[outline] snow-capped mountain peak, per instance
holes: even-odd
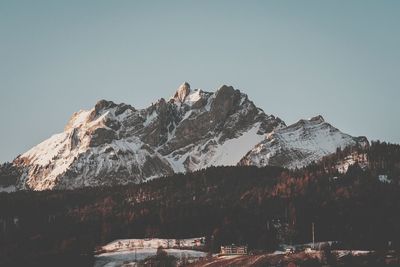
[[[22,188],[38,190],[57,188],[76,188],[86,186],[92,186],[137,183],[176,172],[194,171],[211,166],[244,164],[262,166],[268,164],[283,166],[291,168],[303,166],[328,154],[335,152],[337,148],[367,142],[342,133],[319,116],[287,126],[277,117],[265,114],[263,110],[255,106],[248,96],[230,86],[223,85],[214,92],[208,92],[198,89],[192,90],[186,81],[177,90],[174,96],[167,101],[162,98],[150,106],[139,110],[125,103],[117,104],[111,101],[99,100],[91,110],[82,110],[73,114],[62,133],[54,135],[15,159],[12,164],[23,174],[18,178],[17,188]]]
[[[350,146],[368,146],[369,143],[365,137],[353,137],[340,131],[325,121],[321,115],[320,115],[307,120],[302,119],[293,124],[275,131],[268,135],[266,139],[261,142],[248,153],[240,162],[241,165],[254,165],[258,166],[273,165],[281,166],[294,169],[303,167],[313,162],[319,160],[323,157],[330,154],[335,153],[338,148],[344,148]]]

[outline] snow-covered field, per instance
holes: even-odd
[[[0,185],[0,193],[3,192],[7,193],[11,193],[16,191],[16,187],[13,185],[9,185],[11,186],[1,187]]]
[[[101,251],[108,251],[106,252],[115,251],[121,251],[130,250],[135,248],[140,249],[156,249],[161,246],[165,249],[170,248],[200,248],[204,247],[204,243],[205,239],[204,237],[197,237],[199,238],[181,239],[162,239],[158,238],[144,239],[119,239],[105,245],[101,248]]]
[[[153,248],[145,248],[141,249],[136,249],[121,251],[103,253],[95,256],[95,267],[116,267],[121,266],[125,264],[130,263],[134,266],[134,262],[140,261],[152,256],[156,255],[157,249]],[[206,253],[204,252],[193,250],[167,249],[163,250],[169,255],[171,255],[179,259],[185,258],[189,260],[192,259],[196,259],[206,257]]]
[[[140,261],[152,256],[156,255],[158,247],[163,247],[165,252],[169,255],[171,255],[179,259],[185,258],[189,260],[195,260],[206,256],[206,252],[199,251],[194,249],[201,249],[204,245],[204,240],[203,236],[198,238],[182,239],[161,239],[157,238],[151,239],[124,239],[116,240],[102,247],[101,248],[101,253],[96,256],[95,267],[109,267],[126,266],[129,262],[130,266],[135,266],[135,262]],[[186,248],[184,249],[178,249],[180,248]]]

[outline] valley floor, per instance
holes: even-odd
[[[222,256],[201,260],[188,265],[191,267],[241,267],[245,266],[260,267],[266,266],[271,267],[292,267],[313,266],[317,267],[321,266],[328,267],[332,266],[355,267],[368,267],[391,266],[393,267],[400,266],[400,257],[389,253],[378,255],[375,252],[339,250],[341,251],[332,251],[332,256],[329,260],[329,264],[323,251],[301,252],[288,254],[278,251],[274,253],[266,253],[254,255],[244,255]]]
[[[128,263],[134,266],[136,262],[142,261],[152,256],[155,256],[158,250],[154,248],[144,248],[142,249],[137,249],[104,253],[100,254],[95,257],[95,262],[94,267],[111,267],[127,266]],[[201,251],[181,249],[163,249],[167,254],[175,257],[178,259],[185,259],[189,262],[199,260],[197,259],[206,257],[206,253]]]
[[[234,267],[251,266],[255,267],[260,266],[280,267],[307,266],[336,266],[351,267],[362,266],[367,267],[390,266],[400,266],[400,255],[394,251],[384,252],[352,250],[334,250],[330,251],[316,250],[311,249],[307,244],[291,246],[282,249],[286,251],[275,251],[274,253],[256,252],[251,252],[247,255],[209,255],[204,250],[203,242],[204,238],[181,239],[124,239],[116,240],[100,248],[97,252],[95,258],[95,267],[143,266],[147,266],[144,262],[148,259],[158,254],[160,247],[165,254],[176,258],[176,266],[205,267]],[[318,244],[331,243],[333,242],[318,243]]]

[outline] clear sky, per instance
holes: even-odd
[[[268,114],[274,114],[289,124],[321,113],[329,123],[352,135],[364,135],[371,139],[378,139],[400,143],[400,1],[293,1],[106,1],[0,0],[0,162],[9,161],[19,154],[54,134],[61,131],[74,111],[91,108],[99,98],[128,103],[140,109],[162,97],[168,98],[182,82],[188,81],[194,89],[214,90],[222,84],[231,85],[247,93],[252,100]]]

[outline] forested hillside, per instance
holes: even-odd
[[[339,150],[336,157],[326,158],[321,162],[300,170],[292,171],[276,167],[219,167],[157,179],[140,185],[88,188],[71,191],[21,191],[9,194],[0,193],[0,264],[6,266],[19,265],[27,262],[39,264],[54,259],[60,264],[70,265],[71,261],[90,262],[95,247],[118,238],[132,238],[155,237],[179,239],[196,236],[206,236],[207,250],[216,251],[220,245],[229,243],[248,244],[250,249],[274,250],[279,243],[303,243],[311,241],[311,224],[315,223],[317,241],[338,240],[350,248],[386,249],[389,240],[395,248],[400,246],[400,221],[399,152],[399,146],[379,143],[374,143],[366,150],[360,152],[368,154],[368,161],[361,167],[356,163],[350,166],[346,173],[333,172],[329,166],[336,164],[348,155]],[[388,175],[390,183],[379,181],[379,175]],[[64,255],[70,261],[62,261]]]

